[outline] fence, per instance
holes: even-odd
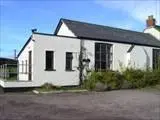
[[[23,78],[23,80],[27,80],[29,75],[31,75],[31,70],[29,73],[29,68],[31,68],[31,65],[25,64],[2,64],[4,65],[0,65],[0,79],[6,80],[10,81],[8,80],[19,80],[19,77]],[[27,77],[24,77],[25,75]],[[23,77],[21,77],[22,75]]]

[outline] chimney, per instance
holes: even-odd
[[[31,30],[33,34],[35,32],[38,30],[36,29],[33,29]]]
[[[155,26],[156,21],[153,17],[153,15],[148,16],[148,19],[146,20],[146,24],[148,28],[149,27]]]

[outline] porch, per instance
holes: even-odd
[[[25,88],[30,87],[37,87],[37,85],[33,82],[31,75],[32,77],[32,71],[28,69],[32,68],[31,67],[31,65],[23,64],[4,64],[0,66],[0,86],[3,88],[20,88],[27,87]]]

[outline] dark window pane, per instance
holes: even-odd
[[[46,70],[53,70],[53,51],[46,51]]]
[[[98,51],[99,53],[100,49],[100,45],[101,44],[97,43],[95,45],[95,52]]]
[[[72,61],[73,57],[72,52],[66,52],[66,70],[72,70]]]
[[[95,70],[107,71],[106,70],[106,69],[110,69],[110,63],[111,65],[110,60],[111,55],[110,54],[111,52],[110,51],[111,45],[110,44],[100,43],[95,43]]]
[[[101,53],[101,61],[106,61],[106,53]]]
[[[106,44],[102,43],[101,46],[101,51],[102,53],[106,53]]]
[[[153,49],[153,69],[160,69],[160,49]]]
[[[95,45],[95,69],[97,72],[99,68],[100,70],[100,61],[99,63],[100,59],[100,45],[101,44],[97,43]]]
[[[95,61],[100,61],[100,53],[95,53]]]
[[[101,69],[104,70],[106,69],[106,61],[101,61]]]

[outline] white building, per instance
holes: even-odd
[[[51,83],[55,85],[62,86],[79,85],[82,78],[81,69],[82,64],[86,64],[85,68],[88,70],[120,70],[120,64],[126,67],[131,66],[138,68],[145,69],[146,67],[155,68],[157,67],[157,60],[160,55],[160,33],[159,29],[156,29],[160,26],[151,25],[150,22],[156,23],[152,16],[149,18],[148,27],[144,31],[145,33],[127,30],[105,26],[99,25],[76,21],[65,19],[60,19],[54,34],[40,33],[36,31],[33,31],[32,34],[24,46],[18,54],[18,58],[19,64],[23,64],[19,68],[19,81],[28,81],[28,83],[23,82],[19,83],[15,83],[15,86],[19,84],[22,87],[27,86],[39,86],[45,83]]]

